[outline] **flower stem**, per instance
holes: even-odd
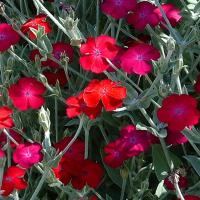
[[[59,155],[60,156],[62,157],[69,149],[78,137],[81,131],[83,126],[84,118],[85,117],[81,116],[79,126],[74,136],[70,142],[69,143]]]
[[[120,200],[123,200],[124,198],[125,192],[127,181],[127,179],[125,178],[123,178],[122,185],[121,193],[120,198]]]
[[[39,182],[37,187],[32,196],[30,199],[31,200],[35,200],[43,185],[47,175],[49,171],[46,169],[43,174]]]
[[[84,128],[85,132],[85,153],[84,158],[87,159],[88,159],[89,145],[89,128],[85,127],[87,128]]]

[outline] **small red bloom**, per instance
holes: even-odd
[[[79,139],[77,139],[71,146],[66,153],[65,153],[63,157],[67,158],[69,160],[83,160],[84,158],[85,145],[83,141]],[[62,140],[55,144],[54,145],[55,148],[60,152],[67,146],[72,139],[72,137],[68,136],[62,139]]]
[[[46,77],[49,84],[55,86],[58,80],[60,86],[63,87],[66,85],[67,81],[67,79],[65,73],[63,69],[57,69],[59,70],[54,71],[56,72],[48,71],[43,72],[43,75]]]
[[[118,139],[114,141],[109,143],[104,147],[104,151],[106,155],[105,156],[103,159],[106,164],[111,167],[114,168],[120,167],[123,163],[124,161],[128,159],[127,152],[128,152],[128,148],[123,142],[121,139]]]
[[[183,144],[187,142],[188,142],[188,140],[180,131],[176,131],[170,130],[168,128],[166,140],[167,144],[171,145],[170,144],[174,145]]]
[[[22,141],[22,136],[17,132],[11,129],[9,129],[9,133],[10,135],[16,142],[21,143]],[[7,142],[7,138],[6,134],[2,131],[2,133],[0,135],[0,146],[3,147]],[[12,148],[16,148],[16,144],[14,142],[10,141],[10,147]]]
[[[24,34],[27,33],[28,33],[30,39],[32,40],[36,39],[36,35],[32,32],[30,28],[33,28],[37,30],[39,29],[39,26],[44,27],[44,32],[47,34],[51,32],[52,30],[52,29],[48,21],[47,20],[47,16],[44,14],[40,14],[36,16],[35,17],[34,19],[30,19],[25,23],[21,26],[21,30]]]
[[[127,17],[127,22],[132,25],[135,29],[142,31],[144,30],[147,24],[148,24],[154,27],[158,25],[159,23],[159,18],[158,14],[153,11],[156,9],[156,6],[152,4],[147,1],[143,1],[139,3],[138,3],[136,7],[133,12],[134,13],[130,13]]]
[[[173,27],[177,26],[178,23],[182,20],[181,11],[172,4],[170,3],[166,3],[168,4],[164,4],[161,6],[167,17],[170,23]],[[159,16],[159,20],[163,23],[160,25],[164,24],[165,29],[166,27],[166,23],[159,8],[158,8],[154,10],[154,14],[155,13]]]
[[[101,103],[99,103],[94,107],[88,107],[84,101],[83,97],[83,93],[80,93],[80,94],[76,96],[72,96],[67,99],[66,102],[67,106],[66,113],[69,118],[73,118],[78,116],[82,114],[83,113],[87,115],[90,119],[94,119],[101,113],[102,107]]]
[[[87,185],[93,188],[97,188],[102,178],[104,173],[103,170],[100,165],[92,161],[88,160],[81,160],[77,161],[73,159],[72,160],[68,158],[64,157],[63,157],[59,163],[58,167],[53,169],[55,176],[65,185],[69,183],[71,181],[72,186],[76,189],[81,190],[86,185]]]
[[[179,131],[183,130],[185,127],[194,125],[198,123],[200,115],[199,111],[197,109],[197,100],[191,96],[189,95],[184,94],[180,95],[176,94],[172,94],[163,100],[162,107],[158,109],[157,113],[158,119],[162,122],[167,123],[170,130]]]
[[[146,131],[138,130],[135,129],[137,128],[133,125],[127,125],[126,127],[122,128],[122,130],[120,132],[122,142],[127,146],[127,153],[126,153],[128,157],[131,157],[139,155],[142,152],[147,151],[150,147],[152,143],[151,136],[152,138],[152,134]]]
[[[12,120],[11,116],[13,112],[11,108],[10,110],[10,108],[6,106],[2,106],[1,108],[0,106],[0,129],[8,128],[12,128],[14,125],[13,118]]]
[[[14,45],[19,42],[20,38],[20,37],[17,32],[13,29],[11,25],[5,23],[1,23],[3,24],[0,24],[0,44],[1,42],[0,48],[0,52],[3,52],[10,48],[11,45]]]
[[[137,44],[129,48],[121,57],[121,68],[126,72],[130,74],[135,74],[133,73],[140,75],[144,75],[150,72],[151,72],[152,69],[151,60],[158,60],[160,56],[160,54],[158,50],[154,47],[152,45],[146,44]]]
[[[29,77],[24,77],[26,78],[21,78],[18,82],[10,86],[9,91],[9,96],[11,99],[15,107],[22,111],[28,110],[29,108],[36,109],[40,108],[43,105],[45,101],[42,95],[44,94],[45,90],[45,89],[44,85],[35,78]]]
[[[164,179],[164,184],[167,188],[169,190],[175,190],[174,184],[174,180],[175,181],[173,176],[168,176],[168,177]],[[183,176],[182,177],[180,174],[178,183],[179,187],[183,189],[188,187],[188,181],[187,177]]]
[[[200,93],[200,73],[197,78],[196,82],[194,86],[195,91],[198,93]]]
[[[13,154],[13,158],[14,162],[18,164],[22,167],[25,168],[29,168],[41,161],[42,161],[43,158],[43,154],[41,153],[42,147],[40,144],[36,143],[30,144],[32,143],[26,143],[24,144],[19,144]]]
[[[119,85],[119,84],[108,79],[102,80],[101,81],[94,79],[96,80],[92,80],[89,84],[84,90],[83,94],[83,98],[85,102],[88,107],[96,107],[101,101],[106,111],[112,111],[121,106],[124,98],[125,100],[127,93],[127,92],[125,87]]]
[[[14,189],[21,190],[22,190],[26,189],[28,185],[26,181],[23,178],[25,174],[26,171],[23,169],[16,166],[12,166],[7,169],[7,170],[4,174],[2,184],[1,190],[3,190],[4,191],[2,195],[5,196],[7,196],[12,193]]]
[[[101,3],[101,8],[102,12],[113,17],[113,18],[118,19],[125,17],[128,13],[128,11],[130,11],[134,9],[136,5],[136,0],[104,0],[102,4]]]
[[[111,37],[104,35],[102,35],[95,38],[93,37],[89,37],[86,42],[86,43],[81,45],[80,52],[81,52],[81,56],[79,60],[80,64],[83,68],[83,69],[94,72],[95,73],[101,73],[106,70],[108,69],[109,65],[107,61],[106,62],[106,58],[111,60],[117,55],[118,51],[119,48],[117,47],[115,39]]]

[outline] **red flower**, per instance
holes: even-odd
[[[32,40],[36,39],[36,35],[32,32],[30,28],[33,28],[37,30],[39,29],[39,25],[40,26],[44,27],[44,32],[47,34],[51,32],[52,30],[51,26],[50,25],[48,21],[47,23],[47,16],[44,14],[40,14],[36,16],[35,17],[34,19],[30,19],[25,23],[21,26],[21,30],[24,34],[27,33],[28,33],[30,39]]]
[[[75,177],[73,174],[71,182],[73,187],[76,189],[81,190],[86,185],[90,186],[92,188],[97,188],[99,185],[104,174],[104,172],[100,165],[99,164],[94,162],[90,160],[83,160],[82,162],[78,163],[76,164],[78,164]]]
[[[174,179],[173,174],[172,176],[168,176],[168,177],[164,179],[164,184],[167,188],[169,190],[175,190],[174,183],[175,180]],[[178,184],[180,188],[184,188],[183,189],[188,187],[188,181],[187,177],[179,175],[179,179]]]
[[[23,169],[16,166],[12,166],[7,169],[7,170],[4,174],[2,184],[1,190],[3,190],[4,191],[2,195],[5,196],[7,196],[12,193],[14,189],[21,190],[23,190],[27,188],[28,184],[23,180],[23,176],[24,176],[26,171]]]
[[[42,161],[43,157],[43,154],[41,153],[42,147],[40,144],[36,143],[30,144],[32,143],[27,143],[25,144],[19,144],[13,154],[13,158],[14,162],[18,164],[22,167],[25,168],[29,168],[41,161]]]
[[[81,190],[86,185],[87,185],[93,188],[97,188],[103,176],[103,170],[100,166],[100,165],[92,161],[88,160],[75,161],[74,159],[71,160],[65,157],[63,157],[59,163],[58,167],[53,169],[55,176],[65,185],[69,183],[71,181],[72,186],[76,189]]]
[[[43,93],[44,95],[45,89],[44,85],[35,78],[27,77],[23,78],[21,78],[17,83],[10,86],[9,91],[9,96],[11,99],[15,107],[22,111],[23,111],[27,110],[31,108],[33,109],[37,109],[41,107],[44,103],[45,101],[43,97],[42,98]]]
[[[200,73],[197,78],[196,82],[194,86],[195,91],[198,93],[200,93]]]
[[[88,107],[96,107],[101,101],[106,111],[112,111],[121,106],[122,104],[123,99],[125,99],[127,94],[126,88],[119,85],[119,84],[108,79],[106,79],[101,81],[97,80],[92,80],[89,84],[84,90],[83,94],[83,98],[85,102]]]
[[[63,69],[59,69],[54,72],[48,71],[43,72],[43,75],[46,77],[49,84],[55,86],[58,80],[60,86],[63,87],[66,85],[67,81],[67,79],[65,73]]]
[[[12,138],[17,142],[19,143],[22,142],[22,136],[17,132],[11,129],[9,129],[9,133]],[[6,134],[2,131],[2,133],[0,135],[0,146],[3,147],[7,142],[7,138]],[[10,147],[12,148],[16,148],[16,144],[14,142],[10,141]]]
[[[70,181],[72,177],[72,174],[71,169],[73,169],[74,162],[72,159],[72,161],[65,157],[62,157],[57,167],[56,168],[52,168],[53,171],[56,178],[61,181],[64,185],[67,185]]]
[[[130,13],[127,17],[127,22],[132,25],[135,29],[143,31],[145,28],[147,24],[148,24],[154,27],[158,25],[159,21],[159,17],[157,13],[154,12],[154,11],[156,8],[156,6],[146,1],[145,1],[138,3],[136,7],[133,12],[134,13]]]
[[[128,148],[123,142],[121,139],[114,140],[116,141],[111,142],[104,147],[104,151],[106,155],[105,156],[103,159],[106,164],[111,167],[114,168],[120,167],[123,163],[124,161],[128,159],[127,153],[128,149]]]
[[[0,44],[1,42],[0,48],[0,52],[3,52],[10,48],[11,45],[14,45],[19,42],[20,38],[20,37],[17,32],[13,29],[11,25],[5,23],[1,23],[3,24],[0,24]]]
[[[77,139],[68,150],[64,155],[63,157],[67,158],[69,160],[83,160],[84,158],[84,156],[85,146],[83,141],[79,139]],[[68,136],[66,136],[66,137],[62,139],[62,140],[55,144],[54,145],[55,148],[60,152],[64,150],[64,149],[69,143],[72,139],[72,137]]]
[[[88,107],[84,101],[83,97],[83,93],[80,93],[80,94],[76,96],[72,96],[67,99],[66,102],[67,106],[66,113],[69,118],[73,118],[78,116],[82,114],[83,113],[87,115],[90,119],[94,119],[100,114],[102,109],[102,105],[99,103],[94,107]]]
[[[172,4],[170,3],[166,3],[168,4],[164,4],[161,6],[167,17],[171,25],[174,27],[182,20],[181,11]],[[154,10],[154,14],[155,13],[159,16],[160,20],[164,25],[164,27],[166,27],[166,23],[159,8],[158,8]]]
[[[57,42],[52,45],[53,49],[52,54],[55,59],[59,61],[61,58],[61,56],[65,54],[69,59],[69,63],[71,63],[73,61],[74,53],[72,46],[70,44],[62,42]],[[42,66],[50,67],[53,68],[59,68],[59,64],[55,62],[48,58],[46,61],[43,61],[41,62]],[[32,50],[29,56],[32,61],[35,61],[36,54],[37,55],[39,56],[39,58],[43,58],[42,57],[38,49],[33,49],[35,50]]]
[[[120,131],[120,133],[122,142],[126,145],[128,150],[127,151],[126,153],[128,157],[131,157],[139,155],[142,152],[147,151],[150,147],[152,143],[152,141],[151,137],[153,137],[152,134],[146,131],[138,130],[135,129],[137,128],[133,125],[129,125],[125,127]]]
[[[193,195],[185,195],[184,198],[186,200],[200,200],[200,197]],[[182,200],[178,198],[177,200]]]
[[[116,42],[114,38],[104,35],[102,35],[95,38],[93,37],[89,37],[86,42],[86,43],[81,45],[80,52],[81,52],[81,56],[79,61],[81,66],[86,70],[91,71],[95,73],[101,73],[107,69],[108,69],[109,65],[107,61],[106,62],[106,58],[111,60],[117,55],[118,51],[119,48],[116,46]]]
[[[151,72],[152,69],[151,60],[158,60],[160,56],[160,54],[158,50],[154,47],[152,45],[146,44],[135,44],[134,46],[129,48],[121,57],[121,68],[126,72],[130,74],[134,74],[133,73],[140,75],[144,75],[150,72]]]
[[[194,125],[198,123],[200,115],[199,111],[197,109],[197,100],[191,96],[189,95],[184,94],[180,95],[176,94],[172,94],[163,100],[162,107],[158,109],[157,113],[158,119],[162,122],[167,123],[170,130],[180,131],[184,129],[185,127]]]
[[[11,116],[13,112],[10,108],[6,106],[2,106],[1,108],[0,106],[0,129],[8,128],[12,128],[14,125],[13,118],[12,120]]]
[[[104,0],[102,4],[101,3],[101,8],[102,12],[113,17],[113,18],[118,19],[125,17],[128,13],[128,11],[130,11],[134,9],[136,5],[136,0]]]
[[[170,146],[170,144],[174,145],[183,144],[187,142],[188,142],[188,140],[180,131],[176,131],[170,130],[168,128],[167,138],[166,136],[166,141]]]

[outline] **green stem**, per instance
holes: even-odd
[[[109,142],[109,140],[102,125],[103,124],[99,124],[98,126],[101,132],[104,139],[107,145]]]
[[[123,19],[120,19],[119,22],[117,29],[117,30],[116,34],[115,39],[118,40],[118,38],[120,31],[122,25]]]
[[[88,159],[89,147],[89,128],[88,127],[84,129],[85,131],[85,153],[84,158],[87,159]]]
[[[96,36],[100,35],[99,34],[99,21],[100,23],[99,18],[99,0],[95,0],[97,1],[96,4]]]
[[[79,126],[74,136],[68,144],[64,149],[58,156],[62,157],[69,149],[76,140],[80,134],[81,131],[83,126],[84,118],[85,117],[81,116]]]
[[[55,128],[56,138],[56,142],[58,142],[58,104],[57,97],[55,97]]]
[[[124,200],[125,191],[127,182],[127,179],[125,178],[123,178],[122,185],[121,193],[120,198],[120,200]]]
[[[31,198],[30,199],[30,200],[34,200],[38,197],[37,196],[41,189],[47,176],[49,171],[46,169],[43,174],[39,182],[37,187],[36,188],[36,189],[33,194]]]

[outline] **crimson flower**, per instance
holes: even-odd
[[[58,167],[53,169],[55,176],[65,185],[69,183],[71,181],[72,186],[76,189],[80,190],[84,188],[83,187],[87,185],[93,188],[97,188],[102,178],[104,173],[103,170],[100,165],[90,160],[81,160],[77,161],[73,159],[72,160],[65,157],[63,157],[59,163]]]
[[[142,152],[147,151],[150,147],[152,143],[152,134],[146,131],[138,130],[135,129],[137,128],[133,125],[128,125],[121,129],[120,133],[122,142],[126,145],[128,150],[127,151],[126,153],[128,157],[131,157],[139,155]]]
[[[22,78],[16,83],[10,86],[9,90],[8,88],[9,93],[9,97],[10,97],[15,107],[22,111],[24,111],[30,109],[30,108],[34,109],[38,109],[39,108],[43,105],[45,101],[42,95],[44,94],[45,90],[45,89],[44,85],[35,78],[29,77],[26,77]]]
[[[67,158],[69,160],[83,160],[84,158],[85,145],[83,141],[79,139],[77,139],[71,146],[68,150],[64,155],[63,157]],[[72,137],[68,136],[67,136],[60,141],[55,144],[54,145],[55,148],[60,152],[67,146],[72,139]]]
[[[158,109],[157,113],[158,119],[162,122],[167,123],[170,130],[179,131],[183,130],[185,127],[194,125],[198,123],[200,115],[199,111],[197,109],[197,100],[191,96],[189,95],[184,94],[180,95],[176,94],[172,94],[163,100],[162,105],[162,107]]]
[[[37,30],[39,29],[39,26],[43,27],[44,29],[45,34],[47,34],[51,32],[52,30],[50,23],[47,20],[47,16],[44,14],[40,14],[36,16],[35,17],[34,19],[30,19],[21,26],[21,30],[24,34],[28,33],[29,37],[31,40],[35,40],[36,39],[36,35],[32,32],[30,28],[33,28]]]
[[[80,94],[76,96],[72,96],[67,99],[66,102],[67,106],[66,113],[69,118],[73,118],[78,116],[82,114],[83,113],[87,115],[90,119],[94,119],[100,114],[102,109],[102,105],[99,103],[94,107],[88,107],[84,101],[83,97],[83,93],[80,93]]]
[[[128,11],[130,11],[134,9],[136,5],[136,0],[104,0],[102,4],[101,3],[101,8],[102,12],[113,17],[115,19],[119,19],[125,17],[128,13]]]
[[[16,142],[21,143],[22,141],[22,136],[17,132],[11,129],[9,129],[9,133],[10,135]],[[3,147],[7,142],[7,137],[5,133],[4,132],[3,130],[2,133],[0,135],[0,146]],[[16,148],[16,144],[14,142],[10,141],[10,147],[12,148]]]
[[[180,131],[176,131],[170,130],[168,128],[167,134],[166,141],[170,146],[170,144],[173,145],[183,144],[187,142],[188,142],[188,140]]]
[[[13,158],[14,162],[18,164],[22,167],[25,168],[29,168],[41,161],[43,158],[43,154],[41,153],[42,147],[40,144],[36,143],[30,144],[32,143],[27,143],[23,144],[19,144],[13,154]]]
[[[136,7],[132,13],[128,14],[127,18],[127,22],[132,25],[135,29],[142,31],[144,30],[147,24],[148,24],[154,27],[158,25],[159,23],[159,18],[158,14],[153,11],[156,9],[156,6],[152,4],[147,1],[142,1],[136,5]]]
[[[10,108],[6,106],[2,106],[1,108],[0,106],[0,129],[8,128],[12,128],[14,125],[13,118],[12,120],[11,116],[13,112],[11,108],[10,110]]]
[[[101,73],[106,70],[108,69],[109,65],[106,59],[112,60],[117,54],[119,48],[117,47],[115,39],[111,37],[104,35],[103,35],[96,37],[97,38],[91,37],[87,38],[87,40],[85,44],[82,44],[80,50],[81,56],[79,60],[80,64],[83,68],[83,69],[94,72],[95,73]]]
[[[2,184],[1,190],[4,191],[2,195],[5,196],[7,196],[13,192],[13,190],[17,189],[18,190],[22,190],[26,189],[28,185],[26,181],[23,178],[26,172],[25,169],[20,168],[16,166],[10,166],[4,174]]]
[[[116,141],[110,142],[104,147],[104,151],[106,155],[105,155],[103,159],[104,163],[105,163],[109,166],[113,168],[116,168],[121,166],[124,162],[124,161],[128,159],[127,153],[128,149],[128,148],[123,142],[121,139],[117,139]]]
[[[19,42],[20,38],[20,37],[17,32],[13,29],[11,25],[5,23],[1,23],[0,26],[0,44],[1,42],[0,48],[0,52],[3,52],[10,48],[11,45],[14,45]]]
[[[158,60],[160,56],[160,54],[158,50],[153,46],[148,44],[140,43],[142,44],[136,44],[132,47],[129,48],[121,57],[121,68],[126,72],[130,74],[134,74],[133,73],[140,75],[144,75],[152,71],[152,66],[151,61],[154,60]]]
[[[164,184],[168,190],[175,190],[174,184],[175,182],[173,175],[172,176],[168,176],[168,177],[164,179]],[[179,187],[183,189],[188,187],[188,181],[187,177],[179,175],[179,179],[178,183]]]
[[[200,73],[197,78],[196,82],[194,86],[195,91],[198,93],[200,93]]]
[[[165,4],[161,5],[161,6],[167,17],[170,23],[173,27],[177,26],[178,23],[182,20],[181,11],[172,4],[170,3]],[[166,27],[166,23],[159,8],[157,8],[154,10],[154,14],[155,13],[159,16],[159,20],[163,23],[160,25],[164,24],[164,27]]]
[[[67,79],[65,73],[63,69],[58,69],[56,70],[54,71],[56,72],[48,71],[43,72],[43,75],[46,77],[49,84],[55,86],[58,80],[60,86],[63,87],[66,85],[67,81]]]
[[[79,164],[75,167],[77,167],[76,174],[72,176],[72,178],[71,183],[74,188],[80,190],[86,185],[90,186],[92,188],[97,188],[99,185],[103,177],[104,173],[103,169],[102,168],[99,164],[94,162],[90,160],[82,160],[82,162],[76,164]]]
[[[102,102],[103,105],[106,111],[112,111],[121,106],[122,104],[123,99],[125,99],[127,94],[127,91],[125,87],[119,85],[119,84],[108,79],[102,80],[101,81],[94,79],[89,84],[84,90],[83,94],[83,98],[85,102],[88,107],[97,107],[98,104]]]

